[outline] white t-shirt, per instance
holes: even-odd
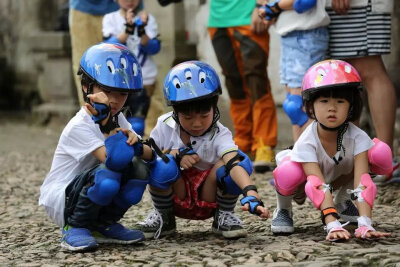
[[[135,33],[129,36],[127,40],[126,45],[134,54],[137,58],[142,67],[143,85],[149,85],[154,84],[157,73],[157,67],[151,56],[149,55],[144,56],[141,52],[139,55],[139,47],[141,39],[137,34],[137,26],[135,29]],[[119,10],[105,15],[103,19],[103,27],[102,29],[104,37],[115,36],[119,35],[121,32],[125,31],[125,26],[126,20],[121,14]],[[148,16],[148,21],[145,27],[146,35],[151,39],[152,39],[158,36],[158,27],[155,18],[150,13]]]
[[[278,164],[285,156],[289,154],[292,161],[297,162],[316,162],[319,166],[326,182],[330,183],[342,175],[348,174],[353,170],[354,164],[354,157],[359,154],[370,149],[374,144],[368,135],[358,127],[351,123],[349,123],[349,127],[343,136],[342,144],[342,148],[340,152],[340,156],[342,159],[337,166],[335,162],[326,152],[319,139],[317,131],[318,122],[314,121],[304,131],[294,145],[293,150],[289,151],[285,150],[278,153],[276,157]],[[346,149],[344,153],[343,147]]]
[[[217,127],[207,133],[203,136],[197,137],[190,137],[190,140],[193,150],[197,153],[201,160],[193,166],[201,170],[205,170],[210,168],[216,164],[222,157],[222,156],[231,151],[237,151],[238,149],[233,140],[232,134],[229,129],[224,126],[219,122],[216,123]],[[180,126],[175,121],[172,116],[172,111],[159,117],[156,125],[150,135],[161,150],[168,149],[176,149],[185,148],[188,146],[183,143],[180,137]]]
[[[84,171],[90,169],[101,162],[91,154],[95,150],[104,145],[104,136],[101,132],[98,125],[94,123],[90,116],[83,107],[77,113],[69,122],[64,129],[60,137],[53,159],[51,168],[44,181],[40,189],[39,205],[45,206],[46,211],[50,218],[59,226],[64,226],[65,190],[68,185],[76,176]],[[133,131],[130,124],[121,113],[117,116],[120,127],[129,129]]]
[[[290,32],[297,30],[310,30],[329,25],[330,21],[329,16],[325,10],[325,4],[326,0],[318,0],[316,6],[311,9],[307,11],[302,13],[298,13],[293,10],[286,10],[282,12],[279,16],[277,21],[275,25],[277,33],[282,36],[286,35]]]

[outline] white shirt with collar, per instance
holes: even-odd
[[[190,138],[191,146],[201,159],[194,167],[200,170],[205,170],[212,167],[227,153],[238,150],[238,146],[234,143],[231,131],[219,122],[217,122],[216,127],[202,136],[196,137],[191,136]],[[180,127],[173,118],[173,112],[169,112],[159,117],[156,125],[150,135],[161,150],[186,148],[188,145],[183,143],[180,137]]]

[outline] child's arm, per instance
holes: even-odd
[[[368,156],[367,151],[357,154],[354,158],[354,185],[355,191],[360,191],[354,195],[357,195],[357,199],[356,203],[360,216],[358,219],[358,227],[355,232],[355,236],[362,239],[375,238],[390,236],[390,233],[380,232],[375,230],[372,226],[372,206],[375,198],[376,192],[376,187],[373,183],[372,179],[368,173]]]
[[[321,171],[318,164],[314,162],[307,162],[302,164],[304,172],[308,178],[307,180],[306,189],[306,193],[313,203],[315,207],[323,211],[329,211],[329,208],[334,208],[333,198],[331,193],[325,182],[325,180]],[[323,215],[323,222],[328,228],[328,233],[325,240],[330,240],[332,241],[342,239],[349,239],[351,236],[351,234],[340,226],[338,225],[331,227],[332,231],[329,229],[330,225],[337,224],[337,219],[334,214],[338,215],[334,211],[332,214],[328,214],[324,217]],[[316,176],[322,184],[316,188],[313,188],[313,181]],[[309,192],[307,189],[309,185],[311,189]],[[323,190],[327,190],[324,193]],[[320,203],[321,199],[323,201]]]
[[[332,0],[332,9],[337,13],[343,15],[347,14],[348,10],[351,8],[350,5],[350,0]]]
[[[250,177],[246,170],[242,166],[236,165],[230,170],[230,174],[233,180],[239,188],[243,189],[242,190],[248,186],[255,186],[253,181]],[[265,218],[269,218],[270,214],[268,208],[258,205],[256,208],[256,213],[258,213],[260,217]],[[237,152],[233,152],[223,155],[222,159],[225,165],[232,159],[237,155]],[[254,196],[259,202],[261,199],[257,191],[252,189],[244,193],[245,197]],[[249,204],[247,202],[242,208],[245,212],[250,210]],[[235,162],[239,162],[238,160]]]

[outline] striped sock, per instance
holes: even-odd
[[[151,190],[149,190],[155,209],[160,210],[167,209],[171,209],[174,207],[174,203],[173,198],[174,200],[174,195],[172,191],[167,195],[161,195],[156,191]]]
[[[220,195],[217,193],[217,197],[216,198],[218,206],[218,207],[220,210],[229,211],[233,211],[236,205],[237,199],[238,201],[238,196],[234,196]]]

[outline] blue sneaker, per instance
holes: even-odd
[[[125,228],[124,226],[118,223],[117,223],[104,227],[100,227],[95,230],[97,231],[92,232],[93,235],[99,243],[124,244],[130,244],[139,242],[145,239],[143,232],[139,230],[133,230]]]
[[[76,228],[66,225],[62,230],[62,232],[61,247],[71,251],[85,251],[92,250],[98,247],[98,244],[96,240],[91,234],[89,230],[85,228]]]

